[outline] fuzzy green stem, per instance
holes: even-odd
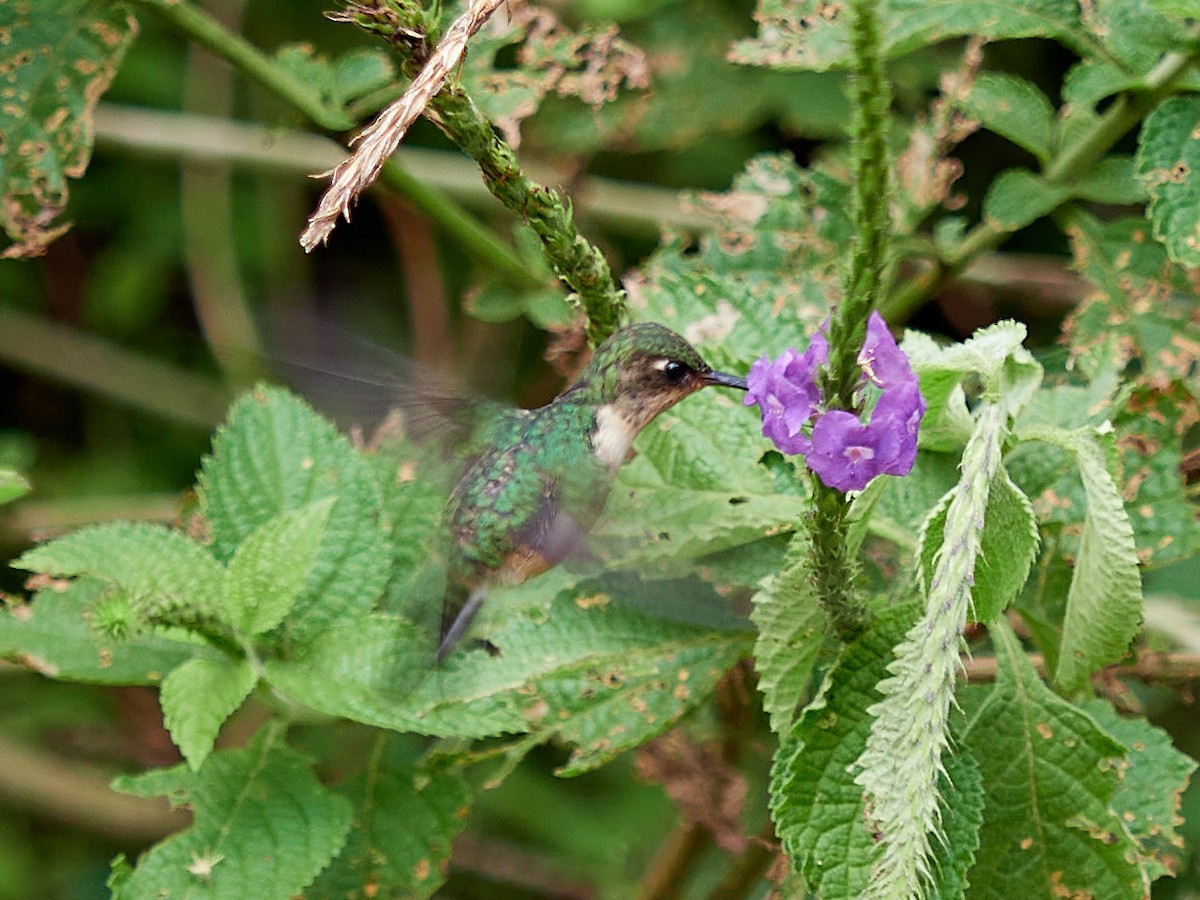
[[[526,221],[541,240],[544,253],[555,273],[573,292],[575,301],[587,318],[587,334],[593,345],[600,343],[622,325],[627,315],[626,295],[616,287],[606,259],[600,250],[588,242],[576,229],[569,201],[550,188],[532,181],[522,171],[512,147],[499,137],[490,123],[465,92],[458,86],[446,85],[430,104],[435,123],[466,153],[478,162],[489,191],[512,212]]]
[[[322,129],[334,132],[348,131],[357,122],[347,110],[330,105],[308,84],[297,78],[261,51],[192,4],[178,0],[133,0],[138,4],[157,13],[185,35],[225,59],[296,108]],[[443,192],[412,177],[397,162],[389,161],[381,171],[380,180],[403,196],[462,246],[469,253],[517,286],[529,287],[541,284],[541,280],[498,235],[478,222]]]
[[[851,86],[851,99],[855,110],[852,211],[856,237],[844,282],[844,297],[829,321],[829,363],[820,373],[821,392],[830,407],[852,410],[855,390],[861,373],[857,358],[864,340],[868,315],[881,290],[890,234],[887,138],[891,91],[884,76],[880,28],[874,0],[859,0],[852,4],[851,30],[856,67]],[[812,537],[814,584],[839,638],[850,641],[866,627],[869,612],[856,590],[857,565],[846,547],[848,502],[843,493],[826,486],[813,474],[813,510],[806,523]]]
[[[1188,53],[1168,52],[1146,75],[1139,86],[1118,96],[1112,105],[1072,142],[1063,148],[1045,167],[1041,176],[1052,186],[1066,185],[1087,172],[1156,105],[1173,92],[1175,84],[1200,57],[1200,49]],[[925,299],[957,275],[978,255],[996,248],[1013,233],[1014,229],[986,218],[967,232],[957,246],[931,269],[924,271],[898,286],[879,308],[890,322],[901,322],[909,318]]]

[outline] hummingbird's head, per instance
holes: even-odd
[[[587,391],[600,409],[607,410],[606,416],[619,418],[621,426],[635,435],[659,414],[689,395],[711,384],[747,390],[746,378],[714,371],[688,341],[674,331],[656,323],[639,323],[618,331],[596,350],[592,360],[575,387]]]

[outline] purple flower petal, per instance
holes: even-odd
[[[889,466],[894,466],[902,453],[902,439],[896,428],[875,428],[861,423],[856,415],[845,411],[833,410],[821,417],[813,427],[811,452],[807,455],[807,463],[826,485],[843,491],[860,490],[874,477]]]
[[[907,358],[897,345],[882,317],[876,312],[872,312],[868,321],[866,335],[863,346],[858,356],[858,362],[868,380],[880,387],[885,388],[916,380]]]

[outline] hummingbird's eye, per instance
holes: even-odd
[[[678,384],[684,380],[690,370],[688,366],[681,362],[676,360],[669,360],[662,366],[662,371],[665,378],[669,383]]]

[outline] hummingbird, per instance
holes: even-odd
[[[545,406],[530,410],[510,409],[488,426],[485,448],[469,461],[451,494],[444,517],[449,582],[444,599],[437,659],[441,662],[464,635],[493,584],[519,584],[552,568],[573,552],[598,519],[620,468],[630,456],[634,439],[655,417],[696,391],[711,385],[747,390],[746,378],[714,371],[684,337],[657,323],[638,323],[617,331],[598,348],[577,380]]]

